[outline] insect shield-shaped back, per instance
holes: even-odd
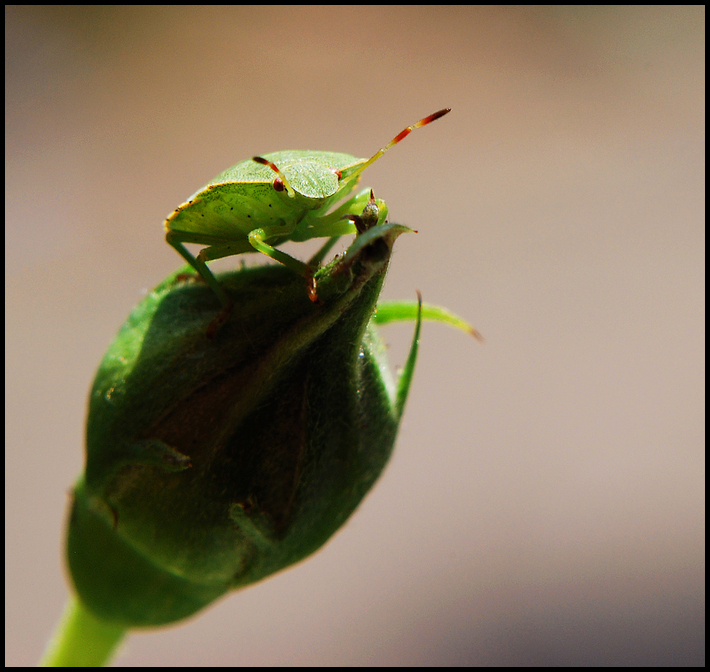
[[[401,413],[402,393],[395,397],[371,320],[395,238],[407,228],[387,223],[361,234],[345,255],[318,272],[321,304],[313,305],[304,293],[302,279],[283,267],[252,268],[220,277],[234,299],[234,309],[213,342],[204,336],[215,310],[209,287],[172,276],[145,299],[124,324],[101,363],[90,395],[86,472],[75,488],[68,538],[68,561],[79,598],[100,619],[129,627],[159,625],[189,616],[226,592],[264,578],[314,552],[345,522],[380,474],[392,451]]]

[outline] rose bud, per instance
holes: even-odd
[[[68,532],[68,562],[79,600],[97,619],[126,628],[164,624],[188,617],[229,591],[253,583],[316,552],[347,520],[380,475],[391,455],[415,364],[422,307],[401,304],[379,321],[417,317],[415,336],[407,363],[396,385],[372,319],[395,239],[409,228],[386,223],[362,232],[345,254],[316,272],[318,303],[310,301],[302,278],[283,266],[252,267],[220,276],[220,282],[235,303],[215,331],[213,322],[220,308],[211,289],[180,272],[172,275],[136,306],[101,361],[89,398],[86,471],[75,487]],[[423,315],[468,328],[451,315],[426,306]]]

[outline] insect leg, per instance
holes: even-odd
[[[317,297],[315,280],[313,276],[313,270],[305,263],[296,259],[290,255],[274,248],[264,241],[271,236],[278,236],[282,233],[279,229],[271,227],[263,227],[251,231],[248,235],[248,239],[251,245],[257,250],[270,257],[289,268],[306,279],[308,284],[308,291],[309,297],[313,302],[317,302]]]
[[[269,227],[263,227],[251,231],[248,235],[248,239],[251,245],[257,250],[270,257],[291,269],[300,275],[307,276],[310,271],[309,267],[303,262],[296,259],[290,255],[274,248],[264,241],[272,235],[278,235],[278,230],[271,231]]]
[[[327,240],[325,244],[309,259],[308,264],[312,269],[319,266],[322,261],[328,253],[337,242],[341,236],[333,236]]]
[[[203,260],[195,258],[182,243],[176,240],[171,235],[169,231],[166,236],[166,240],[204,279],[216,294],[220,302],[224,308],[230,307],[233,303],[207,266]]]
[[[304,241],[319,237],[332,237],[358,233],[355,225],[344,216],[353,214],[360,215],[370,200],[370,189],[368,188],[345,202],[329,214],[309,213],[304,219],[291,236],[291,240]],[[378,223],[384,223],[387,213],[387,207],[383,200],[375,199],[380,214]]]

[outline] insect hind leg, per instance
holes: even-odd
[[[168,234],[166,237],[167,242],[200,274],[217,296],[224,309],[232,308],[232,301],[215,277],[209,269],[204,261],[192,255],[182,243],[175,240]]]

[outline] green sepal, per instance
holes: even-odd
[[[406,301],[391,301],[379,302],[375,313],[372,319],[375,324],[383,325],[398,321],[414,321],[421,310],[421,320],[440,322],[464,331],[482,341],[481,333],[464,320],[447,309],[430,304],[420,302]]]

